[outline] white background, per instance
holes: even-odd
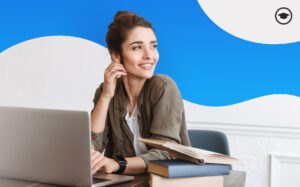
[[[227,32],[239,38],[254,42],[266,44],[275,44],[288,43],[300,41],[300,20],[298,15],[300,11],[300,0],[198,0],[198,2],[206,14],[214,23]],[[282,7],[287,7],[292,11],[293,17],[290,23],[285,25],[281,25],[276,21],[275,16],[276,11]]]

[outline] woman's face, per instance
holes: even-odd
[[[132,76],[143,79],[147,79],[152,77],[158,60],[159,56],[157,49],[157,44],[156,37],[152,29],[138,26],[134,28],[128,33],[127,38],[122,45],[122,58],[125,68],[127,72],[127,76]]]

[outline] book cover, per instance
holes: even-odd
[[[188,187],[194,187],[198,186],[209,187],[223,187],[223,176],[216,176],[202,177],[198,177],[178,178],[167,178],[159,176],[160,175],[151,174],[150,176],[149,185],[152,187],[164,187],[168,186],[177,187],[183,187],[181,186]]]
[[[230,171],[230,165],[218,164],[204,164],[200,165],[193,163],[181,160],[152,160],[154,161],[150,161],[148,171],[155,174],[170,178],[194,177],[205,176],[213,176],[224,175],[228,175]]]

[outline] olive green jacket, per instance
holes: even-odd
[[[137,110],[138,122],[140,133],[143,138],[148,138],[165,140],[178,143],[189,146],[190,144],[186,128],[183,100],[175,82],[172,79],[165,75],[155,75],[151,78],[147,79],[138,97],[137,106]],[[134,137],[125,119],[127,111],[126,104],[126,100],[127,94],[122,79],[119,78],[116,85],[115,94],[110,102],[104,131],[98,134],[92,133],[92,139],[96,150],[102,152],[105,148],[105,156],[112,158],[117,156],[130,157],[136,156],[133,144]],[[145,162],[148,167],[149,160],[170,159],[167,151],[157,149],[146,145],[148,149],[147,153],[143,155],[139,155]],[[103,90],[103,82],[96,91],[94,99],[94,108],[95,108]]]

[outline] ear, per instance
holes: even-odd
[[[114,51],[110,51],[110,53],[112,61],[115,61],[120,63],[121,61],[120,55]]]

